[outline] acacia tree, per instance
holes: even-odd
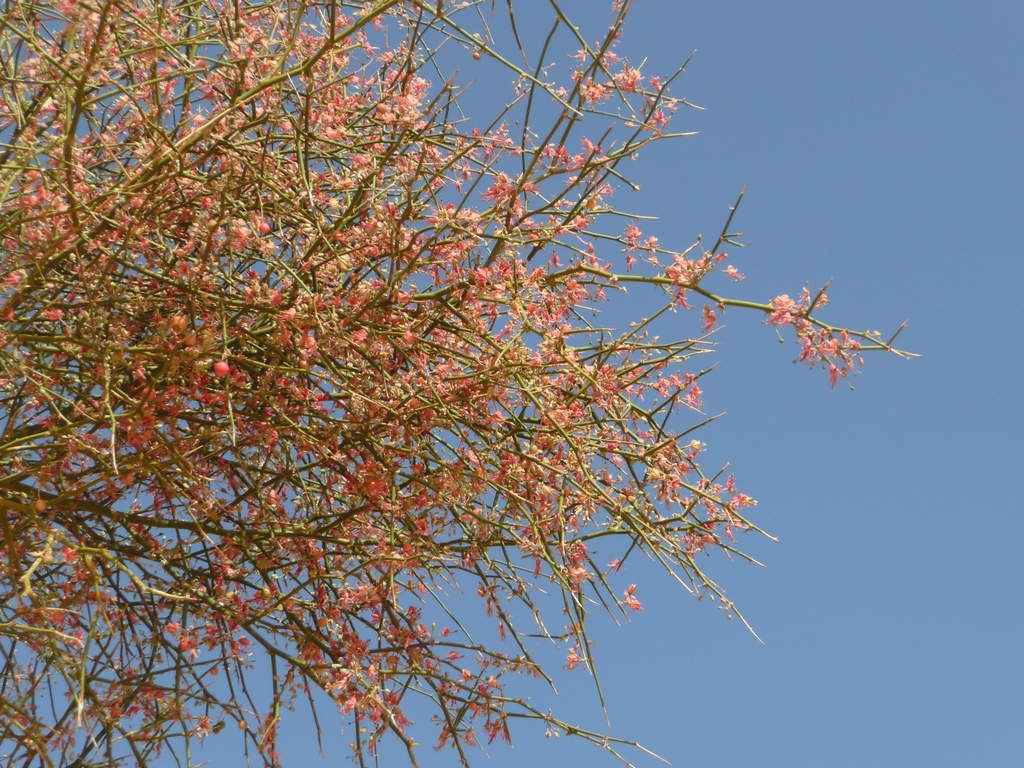
[[[670,138],[672,77],[649,76],[614,53],[630,3],[615,2],[605,38],[590,44],[553,0],[550,30],[528,58],[509,9],[427,0],[179,0],[9,0],[0,19],[0,318],[0,528],[0,655],[0,751],[9,766],[147,765],[164,751],[189,764],[194,743],[235,720],[260,760],[278,765],[278,728],[296,698],[335,702],[360,762],[390,733],[416,755],[408,701],[416,693],[432,703],[436,747],[457,750],[510,736],[509,720],[526,717],[613,749],[622,742],[572,727],[505,690],[512,673],[545,678],[523,635],[550,637],[570,666],[591,666],[587,611],[640,609],[634,590],[617,571],[641,552],[669,568],[686,587],[731,605],[694,559],[702,551],[734,549],[734,534],[756,529],[743,515],[753,501],[727,479],[701,472],[699,356],[722,311],[745,307],[796,333],[803,362],[826,369],[832,383],[850,374],[864,349],[895,350],[875,335],[834,328],[817,318],[825,291],[758,304],[718,295],[713,280],[739,276],[723,248],[734,242],[729,221],[718,240],[675,251],[663,247],[611,201],[629,185],[618,166],[653,141]],[[467,115],[462,68],[491,66],[489,84],[512,82],[508,103],[483,121]],[[630,285],[661,303],[624,331],[602,326],[593,310]],[[665,341],[650,331],[658,316],[703,305],[691,338]],[[477,597],[497,639],[480,641],[468,631],[464,592]],[[251,677],[266,670],[263,696]]]

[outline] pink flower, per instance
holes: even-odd
[[[786,293],[775,298],[771,303],[773,312],[766,322],[775,325],[787,325],[793,323],[793,313],[798,310],[798,306]]]
[[[627,587],[624,593],[623,603],[634,611],[642,611],[642,604],[635,596],[636,584],[632,584]]]
[[[716,322],[717,318],[717,314],[709,305],[705,305],[703,310],[702,317],[704,321],[701,329],[703,333],[706,333],[712,329]]]
[[[610,94],[610,90],[607,85],[597,83],[591,79],[580,86],[580,92],[584,99],[591,104],[600,102],[606,100]]]
[[[583,658],[579,654],[578,646],[574,646],[567,654],[565,669],[570,670],[574,669]]]

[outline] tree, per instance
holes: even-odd
[[[510,739],[509,719],[534,719],[610,748],[626,742],[579,730],[504,690],[510,675],[547,677],[522,638],[539,633],[562,646],[567,667],[592,665],[585,617],[594,605],[616,612],[640,609],[634,586],[620,580],[620,567],[643,551],[694,590],[733,606],[694,561],[698,552],[734,547],[752,501],[728,479],[700,470],[700,369],[693,368],[721,312],[744,307],[796,332],[802,361],[826,370],[833,385],[853,371],[862,350],[897,350],[877,335],[832,327],[818,318],[826,292],[751,304],[712,292],[715,276],[739,277],[723,248],[736,244],[731,215],[717,242],[674,251],[643,235],[635,218],[613,207],[622,161],[670,134],[672,77],[648,76],[614,53],[630,4],[616,2],[607,36],[592,46],[554,3],[551,27],[532,59],[524,52],[514,14],[440,0],[306,1],[11,0],[2,19],[0,271],[0,426],[1,751],[10,766],[146,765],[164,750],[189,763],[189,745],[235,721],[266,765],[277,765],[278,729],[292,700],[328,696],[352,725],[354,756],[362,762],[387,733],[416,753],[407,700],[415,692],[432,701],[438,747],[465,751],[480,740]],[[461,67],[499,67],[514,80],[510,102],[484,121],[465,116]],[[602,327],[592,309],[627,286],[664,298],[656,310],[624,330]],[[499,640],[472,641],[450,596],[465,589],[477,596]],[[651,332],[660,315],[703,304],[693,337],[664,341]],[[258,663],[269,665],[267,702],[251,692]],[[550,66],[568,43],[575,58],[568,76]]]

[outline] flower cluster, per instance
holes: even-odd
[[[813,367],[820,365],[828,371],[829,384],[834,387],[840,379],[844,379],[854,372],[856,364],[863,362],[858,353],[862,346],[862,342],[843,329],[836,329],[812,320],[811,313],[825,306],[828,302],[824,287],[812,300],[809,289],[805,288],[799,300],[795,301],[786,294],[776,297],[770,304],[771,313],[766,320],[768,324],[778,326],[791,326],[795,331],[801,347],[799,360]]]

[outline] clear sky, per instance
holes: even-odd
[[[686,247],[698,233],[715,236],[743,183],[750,186],[736,222],[750,244],[734,261],[747,278],[731,294],[761,301],[833,279],[827,321],[886,332],[909,320],[901,345],[923,356],[910,362],[875,354],[850,388],[829,389],[824,375],[791,364],[796,352],[751,314],[726,315],[716,371],[703,381],[708,412],[727,414],[700,435],[712,448],[704,466],[731,461],[741,488],[759,500],[753,519],[780,540],[743,540],[767,568],[761,569],[715,556],[706,562],[765,642],[637,562],[632,567],[645,609],[626,627],[595,621],[596,652],[614,735],[638,740],[680,767],[1013,766],[1024,764],[1024,599],[1022,461],[1021,291],[1024,286],[1024,100],[1024,6],[1017,2],[896,0],[847,2],[637,0],[621,50],[648,75],[670,72],[695,49],[696,56],[673,92],[708,109],[682,113],[675,126],[701,135],[656,147],[632,169],[643,191],[619,201],[662,220],[646,228],[670,247]],[[514,731],[514,749],[496,745],[478,764],[496,768],[527,765],[612,766],[619,763],[582,741],[545,739],[541,728],[525,726]],[[567,718],[605,729],[589,678],[580,670],[558,676],[559,698],[537,698]],[[345,765],[340,751],[322,763],[300,717],[286,731],[285,766]],[[210,754],[216,765],[242,765],[237,735],[224,734]],[[533,12],[549,14],[547,2],[519,2],[519,23],[528,28]],[[454,766],[454,755],[426,750],[423,766]],[[607,3],[578,1],[567,6],[591,10],[598,29]],[[635,752],[638,767],[660,764]],[[679,321],[700,324],[696,313]]]

